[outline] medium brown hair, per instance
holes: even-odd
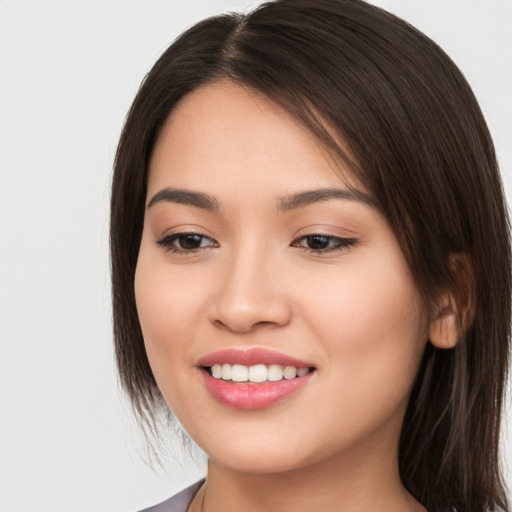
[[[439,293],[448,289],[459,300],[471,305],[472,319],[454,350],[438,350],[428,342],[410,398],[403,426],[399,451],[400,472],[405,487],[431,512],[445,510],[461,511],[509,510],[499,470],[499,431],[509,353],[511,278],[509,227],[495,153],[486,124],[473,94],[460,71],[436,44],[399,18],[359,0],[282,0],[266,3],[247,15],[234,14],[210,18],[190,28],[165,51],[143,82],[126,119],[115,161],[111,205],[111,252],[115,348],[121,381],[140,417],[150,419],[161,400],[146,354],[135,303],[134,277],[142,231],[149,159],[163,124],[183,97],[205,84],[227,79],[259,91],[291,113],[334,155],[348,164],[355,177],[370,193],[398,239],[430,315]],[[352,157],[342,150],[336,140],[343,140]]]

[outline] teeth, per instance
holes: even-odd
[[[291,366],[285,366],[274,364],[267,366],[263,364],[248,366],[237,364],[232,365],[225,363],[223,364],[215,364],[211,366],[211,375],[217,379],[230,380],[234,382],[246,382],[259,383],[268,381],[273,382],[282,380],[283,378],[288,380],[306,375],[309,371],[309,367],[299,368]]]
[[[280,365],[270,365],[268,368],[268,374],[267,379],[272,382],[274,381],[278,381],[283,379],[283,367]]]
[[[218,379],[221,378],[222,378],[222,365],[218,364],[214,364],[211,368],[212,376]]]
[[[231,380],[232,374],[232,368],[230,364],[225,364],[223,365],[222,366],[222,374],[221,376],[223,380]]]
[[[232,365],[231,376],[231,380],[235,382],[243,382],[248,380],[249,376],[249,368],[246,366],[241,365],[237,364],[233,364],[235,365]]]
[[[251,382],[257,383],[266,381],[268,377],[268,371],[266,366],[262,364],[260,364],[249,367],[248,376],[248,380]]]
[[[294,367],[288,366],[283,370],[283,374],[284,378],[289,380],[295,378],[297,374],[297,369]]]

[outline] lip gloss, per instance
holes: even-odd
[[[239,364],[247,366],[258,364],[266,364],[264,365],[278,364],[284,366],[292,366],[297,368],[312,367],[316,366],[311,362],[303,361],[283,353],[264,348],[255,347],[248,349],[237,349],[233,348],[216,351],[203,357],[197,362],[197,366],[211,366],[216,363],[225,364],[223,363],[235,364]]]
[[[302,361],[286,354],[265,348],[256,347],[248,349],[225,349],[211,353],[201,358],[197,364],[206,387],[210,394],[219,402],[230,407],[242,409],[259,409],[268,407],[298,391],[308,383],[314,372],[291,379],[284,379],[272,382],[268,381],[259,383],[235,382],[213,377],[205,368],[217,364],[237,364],[248,366],[260,364],[271,365],[292,366],[296,368],[310,368],[315,366],[310,362]]]
[[[306,384],[314,373],[309,373],[303,376],[288,380],[281,380],[276,382],[252,383],[236,383],[212,377],[207,371],[201,369],[201,374],[207,389],[213,397],[223,404],[231,407],[243,409],[258,409],[268,407],[281,400],[289,396],[300,389]]]

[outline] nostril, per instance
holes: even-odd
[[[261,328],[270,327],[280,325],[276,322],[270,321],[258,321],[254,323],[233,320],[228,322],[225,322],[219,319],[215,319],[213,323],[216,327],[233,332],[244,333],[250,332],[256,329]]]
[[[272,325],[276,325],[276,323],[275,322],[267,321],[259,321],[254,324],[253,327],[260,326]]]

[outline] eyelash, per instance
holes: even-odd
[[[357,240],[353,238],[348,238],[340,237],[318,233],[311,234],[302,236],[290,244],[294,247],[297,247],[309,253],[316,254],[324,254],[343,250],[353,246],[357,243]],[[328,244],[334,244],[329,247],[313,249],[313,248],[300,245],[300,241],[307,241],[311,243],[313,239],[322,240]]]
[[[206,249],[219,246],[219,244],[213,240],[206,236],[199,233],[191,232],[181,232],[165,236],[156,242],[159,246],[163,247],[166,251],[186,255],[195,253],[202,249]],[[212,242],[211,245],[201,247],[201,246],[196,247],[188,249],[182,247],[178,247],[174,245],[175,242],[186,237],[194,237],[196,240],[199,239],[201,244],[204,240],[209,240]]]
[[[194,254],[201,250],[219,247],[219,243],[202,234],[193,232],[184,232],[168,235],[155,242],[166,251],[182,255]],[[347,249],[355,245],[358,241],[353,238],[346,238],[317,233],[302,236],[292,242],[290,246],[296,247],[308,253],[317,255],[339,251]],[[211,242],[209,245],[196,247],[187,249],[182,247],[177,247],[175,243],[186,237],[192,237],[201,244],[207,239]],[[328,247],[318,248],[314,248],[300,245],[301,240],[311,244],[314,239],[321,242],[327,243]]]

